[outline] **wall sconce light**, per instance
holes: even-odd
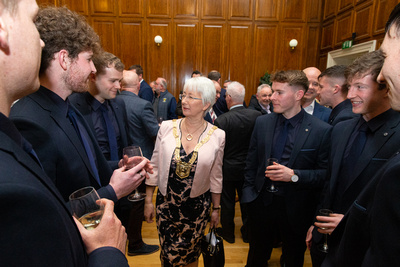
[[[158,47],[159,46],[160,46],[162,42],[163,41],[161,36],[157,35],[158,36],[155,36],[154,40]]]
[[[289,46],[293,49],[298,45],[298,41],[296,39],[292,39],[291,41],[290,39]]]

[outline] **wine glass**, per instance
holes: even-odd
[[[143,158],[141,148],[138,146],[128,146],[123,149],[123,155],[125,155],[129,158],[129,162],[125,164],[125,169],[130,169],[134,167],[141,162]],[[134,202],[143,200],[146,196],[146,194],[144,193],[139,192],[137,188],[136,188],[133,194],[132,194],[128,196],[128,200]]]
[[[278,163],[278,159],[274,158],[268,158],[266,162],[266,166],[270,166],[275,164],[273,163]],[[267,189],[268,192],[277,192],[278,190],[275,186],[273,181],[271,181],[271,185]]]
[[[100,198],[96,190],[93,187],[89,186],[80,189],[72,193],[69,197],[71,209],[73,214],[82,224],[87,230],[91,230],[97,227],[101,220],[104,212],[104,205],[99,202]]]
[[[323,234],[325,235],[324,242],[324,243],[319,245],[318,248],[321,252],[328,253],[328,234]],[[331,210],[327,209],[320,209],[318,213],[318,216],[327,216],[329,217],[333,212]],[[320,227],[320,229],[324,230],[327,228]]]

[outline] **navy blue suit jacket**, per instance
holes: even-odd
[[[2,218],[0,222],[1,233],[0,238],[0,265],[7,266],[129,266],[125,257],[119,250],[113,248],[101,248],[87,255],[79,232],[60,194],[57,189],[38,164],[12,139],[0,130],[0,203]]]
[[[348,120],[357,117],[357,119],[360,115],[352,112],[352,105],[350,100],[348,99],[347,99],[337,105],[332,111],[329,117],[329,119],[328,123],[333,126],[342,121]]]
[[[298,183],[288,183],[286,187],[287,191],[285,196],[289,220],[292,224],[293,230],[302,233],[306,232],[312,220],[316,206],[316,197],[320,192],[324,184],[328,165],[329,143],[331,132],[331,126],[310,115],[305,113],[298,133],[296,137],[293,149],[287,166],[295,171],[299,177]],[[272,113],[258,117],[254,128],[246,161],[245,178],[242,200],[243,203],[249,203],[255,200],[259,195],[265,184],[270,186],[270,180],[265,177],[266,163],[266,159],[270,158],[273,146],[272,142],[278,114]],[[273,194],[266,192],[264,200],[265,206],[272,202]]]
[[[148,101],[151,103],[153,102],[154,94],[152,89],[148,83],[144,80],[142,80],[142,82],[140,84],[139,97]]]
[[[101,197],[107,198],[116,201],[117,198],[112,188],[108,185],[112,172],[111,168],[102,153],[93,134],[84,119],[76,109],[75,111],[78,117],[85,127],[90,137],[90,140],[96,155],[98,172],[101,182],[101,186],[96,180],[91,167],[85,150],[73,126],[64,111],[53,102],[44,91],[49,89],[41,87],[38,91],[19,100],[11,109],[10,117],[24,137],[31,143],[37,154],[47,174],[52,180],[61,193],[66,202],[70,194],[80,188],[91,185],[96,189]]]
[[[125,104],[122,100],[114,98],[109,100],[110,106],[114,114],[119,128],[120,136],[120,147],[118,155],[122,158],[122,149],[127,146],[131,144],[130,140],[127,133],[127,120],[126,113]],[[88,124],[95,137],[95,129],[91,114],[92,109],[86,98],[89,92],[83,93],[75,93],[68,97],[70,102],[82,115]],[[118,161],[110,161],[110,168],[114,169],[118,168]]]
[[[321,105],[317,102],[315,101],[314,109],[313,113],[313,117],[314,116],[325,122],[327,122],[329,121],[329,117],[331,113],[332,110]]]

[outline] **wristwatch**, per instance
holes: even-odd
[[[291,182],[295,183],[298,182],[299,178],[297,174],[294,172],[294,175],[291,176]]]

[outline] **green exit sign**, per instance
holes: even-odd
[[[343,49],[351,48],[353,44],[353,42],[354,41],[351,40],[343,42],[342,46],[342,50]]]

